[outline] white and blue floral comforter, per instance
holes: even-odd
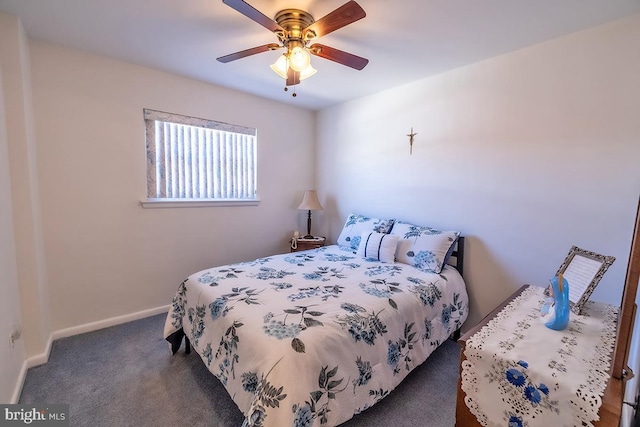
[[[315,250],[286,254],[205,270],[192,275],[180,284],[167,317],[164,332],[165,339],[182,329],[208,368],[223,384],[246,418],[244,426],[285,427],[336,426],[378,402],[397,386],[410,371],[421,363],[465,321],[468,310],[468,298],[462,278],[454,268],[447,266],[441,274],[426,273],[406,264],[386,264],[357,257],[354,253],[339,246],[328,246]]]

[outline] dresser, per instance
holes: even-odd
[[[462,379],[463,364],[467,359],[465,353],[468,341],[482,330],[492,319],[505,316],[504,309],[514,300],[530,287],[526,284],[515,292],[487,316],[478,324],[467,332],[458,340],[462,348],[460,364],[460,369],[461,375],[458,381],[457,401],[456,410],[456,427],[470,427],[482,425],[471,411],[465,402],[466,394],[462,387],[463,377]],[[598,414],[601,419],[593,424],[598,427],[609,426],[619,426],[622,407],[622,399],[624,392],[624,381],[609,375],[609,379],[606,385],[602,402]],[[478,372],[477,375],[481,377],[491,373]],[[502,422],[507,425],[506,421],[495,420],[499,424]],[[487,329],[485,329],[483,334],[487,335]],[[486,390],[491,393],[495,392]],[[518,327],[514,324],[514,328]]]

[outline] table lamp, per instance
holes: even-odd
[[[320,203],[317,196],[317,192],[314,190],[306,190],[304,194],[303,199],[301,203],[298,207],[298,209],[303,210],[308,210],[307,223],[307,235],[303,236],[304,239],[310,239],[314,237],[311,234],[311,210],[324,210]]]

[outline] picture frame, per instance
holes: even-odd
[[[570,308],[573,313],[580,314],[582,309],[605,273],[615,260],[615,257],[602,255],[594,252],[582,249],[574,245],[571,248],[567,256],[556,272],[556,276],[562,274],[569,284],[569,292]]]

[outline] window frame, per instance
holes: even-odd
[[[187,207],[232,206],[257,206],[260,202],[257,190],[258,179],[257,174],[257,140],[254,147],[255,157],[253,168],[255,177],[254,198],[164,198],[152,197],[157,184],[156,165],[156,139],[155,131],[156,121],[168,122],[178,124],[253,136],[257,138],[257,129],[208,119],[199,118],[145,108],[143,110],[145,128],[146,187],[147,197],[141,201],[141,205],[146,208]]]

